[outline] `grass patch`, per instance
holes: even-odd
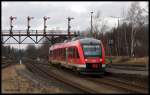
[[[120,63],[134,64],[148,64],[149,62],[149,58],[147,57],[136,58],[132,58],[125,56],[112,56],[112,63],[117,63],[115,64]],[[111,57],[106,57],[105,62],[107,64],[111,63],[110,62],[109,58]]]

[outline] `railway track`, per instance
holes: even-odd
[[[114,87],[128,92],[129,93],[148,93],[148,87],[142,86],[137,84],[133,84],[129,82],[122,80],[120,80],[116,78],[110,77],[105,77],[100,79],[98,78],[88,78],[88,80],[90,80],[96,83],[108,85]]]
[[[29,69],[34,72],[36,71],[37,72],[42,74],[40,75],[46,75],[47,77],[45,78],[52,78],[52,77],[57,80],[71,86],[71,87],[75,87],[73,88],[78,89],[84,93],[95,93],[97,92],[89,88],[83,86],[79,84],[75,83],[72,81],[67,80],[62,77],[61,77],[57,75],[52,72],[49,72],[49,73],[45,71],[47,70],[43,69],[40,67],[36,65],[30,64],[26,64]]]
[[[3,69],[7,67],[13,65],[9,63],[2,63],[2,67],[1,68]]]
[[[148,85],[143,85],[138,83],[136,79],[136,82],[133,82],[133,79],[132,81],[130,80],[131,81],[124,79],[126,78],[119,77],[121,78],[116,78],[116,74],[115,76],[111,75],[112,76],[106,76],[99,78],[94,78],[96,77],[92,78],[86,77],[87,79],[96,83],[99,83],[99,85],[103,84],[111,86],[116,88],[121,89],[130,93],[148,93]]]
[[[136,64],[132,65],[134,64],[108,64],[108,68],[113,68],[125,70],[139,71],[146,71],[147,69],[146,65],[142,65]]]
[[[12,65],[15,63],[13,60],[2,60],[2,63],[1,68],[3,69]]]
[[[139,84],[137,80],[135,81],[137,82],[133,82],[133,78],[131,82],[131,80],[126,80],[125,78],[119,77],[121,78],[116,78],[116,74],[115,76],[111,75],[112,76],[106,76],[99,78],[93,77],[95,78],[87,77],[86,75],[86,79],[91,80],[89,81],[95,82],[95,83],[100,85],[103,84],[107,85],[120,89],[124,91],[126,91],[130,93],[148,93],[148,85],[145,85]]]
[[[119,92],[123,92],[130,93],[148,93],[148,88],[137,84],[131,84],[130,82],[119,79],[112,77],[104,76],[106,77],[99,78],[95,78],[87,77],[86,75],[86,77],[73,74],[74,75],[77,77],[79,77],[85,80],[88,80],[89,81],[89,85],[90,85],[90,81],[91,82],[97,85],[103,85],[101,84],[108,86],[109,88],[113,88],[118,89]],[[50,70],[46,70],[46,68],[48,69],[47,66],[48,68],[47,64],[41,64],[37,63],[39,64],[27,64],[29,68],[33,71],[34,71],[38,72],[37,71],[43,75],[45,74],[47,77],[48,79],[48,77],[52,77],[57,80],[62,82],[75,88],[80,90],[85,93],[101,93],[98,90],[100,89],[94,89],[94,85],[93,88],[82,85],[79,83],[72,81],[66,79],[68,78],[64,78],[61,76],[57,75],[57,74],[50,71]],[[59,68],[54,68],[57,69]],[[67,72],[66,70],[65,72]],[[72,71],[71,73],[73,73]]]

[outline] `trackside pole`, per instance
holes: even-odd
[[[110,53],[110,57],[109,60],[111,64],[112,62],[112,50],[113,40],[109,40]]]
[[[19,45],[19,64],[22,64],[21,55],[20,43]]]
[[[22,64],[22,60],[20,58],[19,63]]]

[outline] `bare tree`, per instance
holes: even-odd
[[[40,57],[40,58],[45,59],[47,60],[49,55],[49,52],[48,52],[49,51],[49,48],[51,46],[51,43],[50,44],[48,39],[45,39],[43,42],[43,43],[47,43],[47,44],[44,44],[37,49],[38,51],[37,51],[38,52],[38,57]],[[49,44],[48,43],[49,43]]]
[[[103,40],[104,32],[107,31],[108,28],[106,24],[108,23],[103,19],[105,18],[102,18],[101,23],[101,27],[100,31],[101,35],[101,39]]]
[[[126,48],[124,48],[126,52],[126,55],[129,56],[129,48],[127,38],[127,30],[126,32],[127,25],[125,20],[126,12],[123,6],[122,11],[122,13],[121,14],[123,19],[122,20],[123,24],[122,25],[123,30],[122,30],[124,33],[124,43],[125,41],[124,46]]]
[[[148,9],[149,3],[147,1],[147,4],[142,10],[148,14],[149,10]]]
[[[25,52],[25,56],[28,58],[32,59],[36,59],[38,55],[37,49],[36,49],[35,45],[28,45]]]
[[[135,27],[141,27],[142,24],[143,26],[143,21],[142,10],[140,6],[139,7],[139,2],[135,2],[131,3],[131,6],[129,10],[127,15],[127,19],[131,24],[132,29],[131,30],[131,48],[130,55],[133,56],[134,56],[134,52],[135,42],[135,36],[137,29],[136,31],[137,28]]]
[[[101,21],[100,16],[101,18],[101,13],[102,12],[98,11],[97,12],[94,16],[93,21],[94,19],[93,23],[94,21],[93,25],[93,29],[94,37],[97,38],[99,31],[99,22]]]
[[[103,40],[104,31],[106,31],[108,27],[107,28],[107,24],[106,26],[107,22],[108,21],[104,20],[105,19],[101,17],[101,12],[99,9],[94,16],[93,31],[94,29],[95,36],[98,40],[99,39]]]

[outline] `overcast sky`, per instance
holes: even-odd
[[[107,19],[108,25],[113,26],[117,21],[116,19],[109,17],[112,16],[121,16],[122,9],[127,10],[127,9],[130,5],[131,2],[2,2],[2,29],[9,29],[9,17],[12,16],[16,16],[18,20],[14,21],[14,29],[22,29],[20,30],[26,29],[27,25],[27,21],[26,17],[29,16],[33,16],[34,18],[31,22],[31,28],[34,29],[43,29],[43,18],[44,16],[48,16],[52,18],[49,20],[47,20],[47,29],[60,29],[67,30],[67,19],[65,19],[69,16],[72,17],[76,18],[75,19],[71,21],[72,29],[75,30],[83,30],[90,26],[90,12],[92,11],[96,14],[97,11],[101,11],[101,16],[105,18],[106,21]],[[142,6],[146,5],[145,4],[143,1]]]
[[[101,2],[2,2],[2,30],[8,30],[10,26],[9,25],[9,17],[12,16],[16,16],[17,18],[18,19],[13,22],[14,26],[14,29],[23,30],[25,30],[27,26],[27,21],[26,17],[29,16],[33,16],[34,18],[35,19],[31,20],[31,29],[43,30],[43,18],[44,16],[48,16],[52,18],[48,20],[47,21],[47,29],[56,29],[67,30],[67,19],[65,19],[69,16],[72,17],[76,18],[75,19],[71,21],[72,30],[84,30],[88,28],[86,27],[90,27],[90,12],[93,11],[95,15],[97,11],[101,11],[101,16],[107,21],[107,25],[111,27],[117,24],[117,19],[109,17],[112,16],[117,16],[121,17],[122,16],[122,12],[123,7],[125,11],[128,9],[131,3],[132,2],[103,2],[99,1]],[[147,2],[140,2],[141,6],[143,7],[145,6]]]

